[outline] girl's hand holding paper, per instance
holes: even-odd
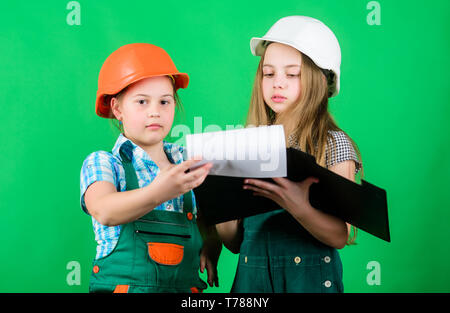
[[[161,170],[152,183],[160,188],[160,194],[164,195],[164,199],[158,199],[161,203],[177,197],[200,185],[204,180],[208,174],[212,166],[210,162],[193,169],[191,167],[202,160],[197,158],[185,161],[177,165],[172,164]]]

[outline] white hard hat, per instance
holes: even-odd
[[[330,97],[337,95],[339,91],[340,83],[340,75],[341,53],[338,41],[334,34],[325,24],[318,20],[307,16],[288,16],[277,21],[262,38],[253,37],[250,42],[251,53],[256,56],[261,56],[264,52],[268,42],[275,42],[285,44],[290,46],[298,50],[309,57],[320,69],[328,70],[334,73],[334,78],[332,82],[329,82]]]

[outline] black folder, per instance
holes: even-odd
[[[314,157],[297,149],[286,148],[287,164],[287,178],[293,181],[301,181],[310,176],[318,178],[320,183],[311,184],[309,200],[312,206],[317,209],[340,218],[354,226],[390,243],[390,238],[387,205],[386,191],[362,179],[360,184],[351,181],[317,164]],[[194,189],[197,205],[203,219],[207,225],[211,225],[235,219],[242,218],[282,208],[277,203],[264,197],[253,195],[253,191],[243,189],[244,181],[247,177],[235,177],[208,175],[202,185]],[[272,181],[271,177],[263,180]]]

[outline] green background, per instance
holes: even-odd
[[[366,19],[370,11],[365,0],[227,1],[147,1],[97,1],[79,1],[81,25],[68,25],[66,19],[71,10],[65,8],[69,1],[2,2],[0,25],[0,94],[1,98],[0,197],[1,226],[0,271],[0,292],[87,292],[95,244],[90,217],[83,213],[79,205],[79,181],[81,165],[86,156],[93,151],[111,149],[118,134],[110,122],[95,115],[94,104],[99,70],[107,56],[122,45],[135,42],[147,42],[161,46],[170,54],[179,70],[190,74],[190,86],[180,94],[185,110],[177,115],[174,125],[185,124],[194,132],[194,117],[201,117],[203,128],[214,123],[222,127],[244,123],[258,58],[251,55],[248,42],[252,36],[262,36],[275,21],[286,15],[308,15],[322,20],[334,31],[342,48],[341,93],[330,102],[330,108],[339,124],[358,144],[363,156],[366,180],[387,190],[392,243],[387,243],[360,230],[356,246],[345,247],[341,252],[344,268],[345,292],[450,292],[450,203],[448,194],[450,166],[448,83],[445,78],[449,68],[449,1],[380,1],[381,25],[368,25]],[[208,288],[209,292],[229,292],[234,276],[238,257],[224,248],[218,265],[220,288]],[[82,284],[69,286],[66,279],[70,272],[66,267],[70,261],[80,262]],[[365,268],[371,260],[380,263],[381,285],[369,285],[365,280],[372,270]],[[172,141],[182,140],[181,135],[167,138]]]

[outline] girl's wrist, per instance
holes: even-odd
[[[316,209],[308,202],[303,202],[305,203],[297,204],[293,204],[296,206],[286,208],[289,213],[295,218],[300,221],[305,219],[308,215]]]
[[[165,202],[166,202],[161,196],[163,193],[159,191],[159,186],[158,182],[154,180],[153,182],[141,189],[146,189],[142,191],[144,193],[148,203],[148,206],[152,208],[152,209],[160,205]]]

